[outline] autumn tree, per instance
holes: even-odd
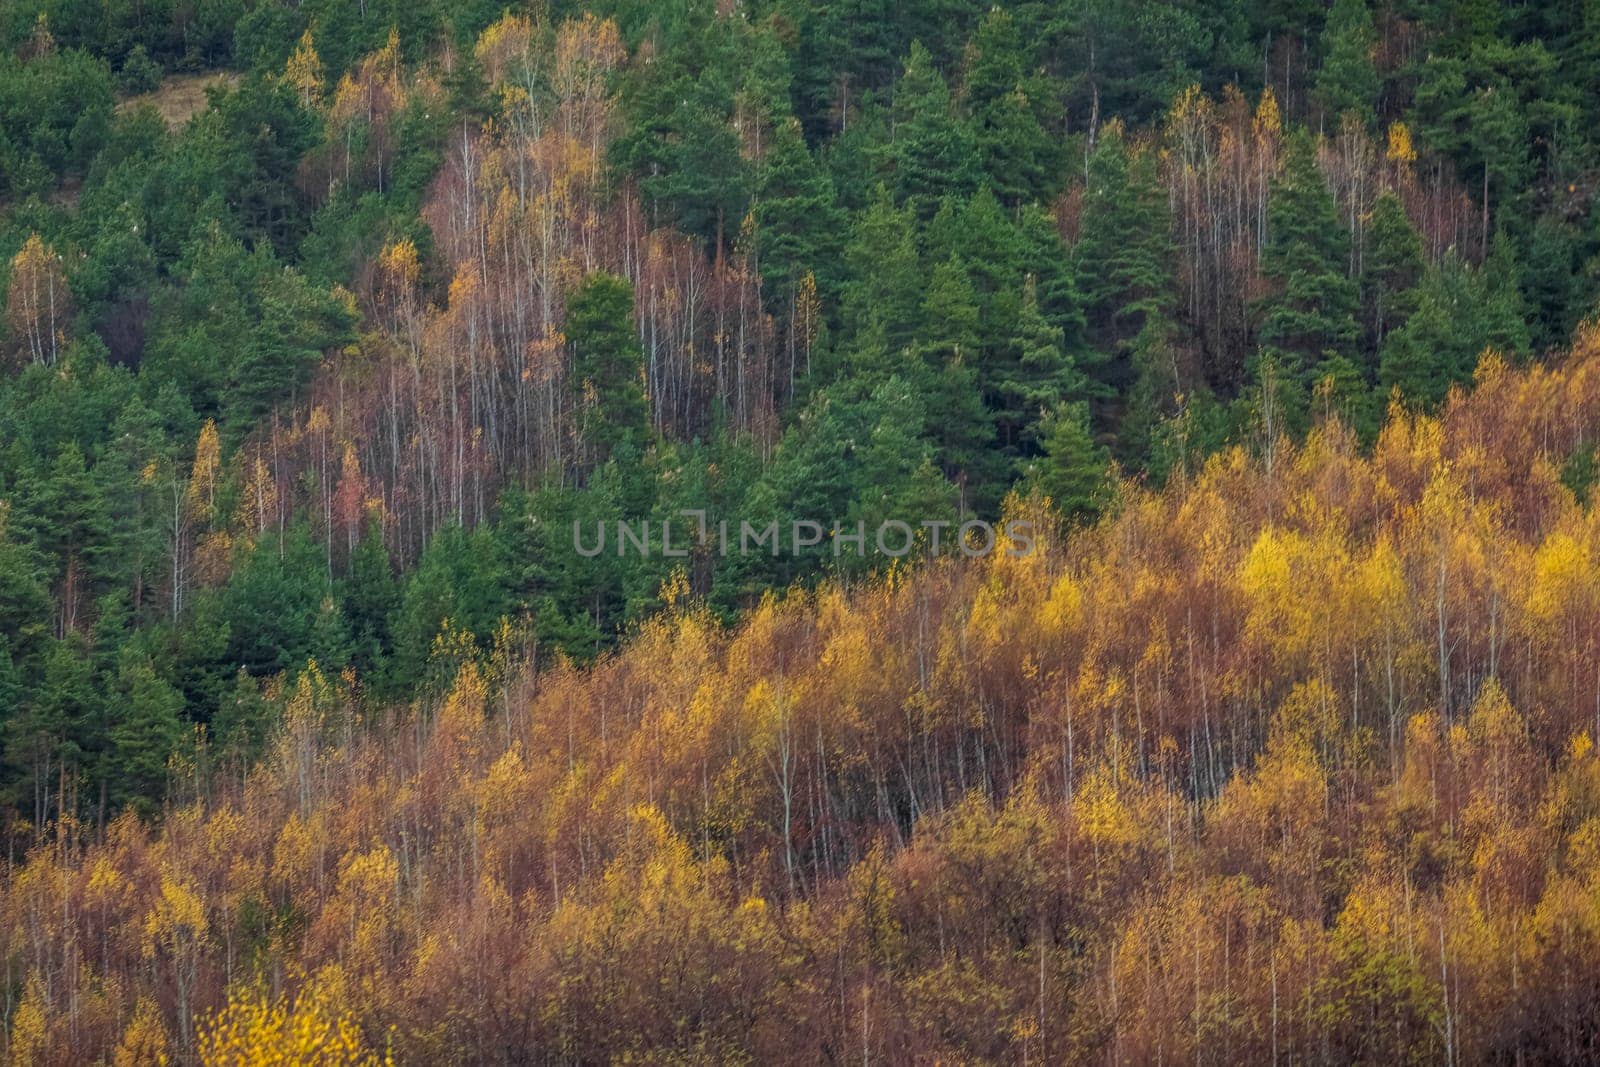
[[[58,255],[36,235],[32,234],[12,259],[7,292],[7,325],[13,338],[15,363],[55,363],[65,342],[65,327],[72,317],[71,297]]]

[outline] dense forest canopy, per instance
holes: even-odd
[[[398,3],[391,0],[14,0],[0,9],[0,831],[5,837],[0,1018],[18,1062],[229,1062],[315,1034],[346,1060],[561,1062],[673,1054],[685,1059],[1585,1059],[1600,1039],[1600,977],[1574,968],[1600,937],[1593,742],[1600,732],[1594,533],[1596,309],[1600,294],[1600,5],[1413,1],[1197,0]],[[692,544],[696,514],[754,523],[1033,521],[1039,553],[894,561],[821,543],[785,553],[580,554],[573,528],[646,519]]]

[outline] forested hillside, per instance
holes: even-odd
[[[408,1062],[683,1060],[1582,1060],[1596,1054],[1600,817],[1600,575],[1592,558],[1600,280],[1600,6],[1415,0],[1196,0],[403,3],[396,0],[15,0],[0,7],[0,825],[5,1050],[20,1062],[236,1062],[255,1043],[318,1042]],[[823,541],[788,552],[582,553],[574,531],[647,519],[691,545],[699,516],[740,524],[1032,521],[1037,551],[965,560],[957,536],[898,561]]]
[[[620,1061],[789,1062],[1589,1062],[1600,1037],[1600,702],[1600,521],[1562,485],[1555,461],[1600,430],[1600,338],[1589,337],[1561,370],[1517,372],[1494,360],[1440,419],[1395,413],[1369,456],[1337,425],[1266,462],[1232,449],[1158,493],[1131,489],[1116,519],[1029,557],[942,562],[850,594],[831,588],[764,602],[729,630],[700,605],[677,604],[591,668],[482,665],[442,646],[433,663],[455,673],[447,692],[376,718],[357,680],[308,669],[283,685],[284,726],[247,778],[191,768],[158,830],[129,811],[105,829],[65,821],[3,885],[0,937],[14,987],[9,1049],[21,1062],[148,1061],[158,1050],[231,1064],[289,1033],[344,1026],[349,1062],[383,1051],[403,1063]]]

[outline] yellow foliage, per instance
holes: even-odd
[[[389,284],[397,286],[407,286],[414,285],[420,277],[420,263],[418,251],[413,241],[407,237],[399,241],[388,244],[381,250],[378,262],[379,271]]]
[[[505,77],[512,61],[527,56],[532,34],[532,22],[526,15],[507,11],[501,18],[483,31],[474,47],[474,55],[484,71],[485,80],[492,86]]]
[[[303,105],[310,106],[320,100],[324,75],[322,62],[315,49],[311,30],[308,28],[301,37],[294,52],[287,62],[283,80],[297,92]]]
[[[1253,123],[1257,138],[1274,139],[1280,134],[1282,127],[1281,115],[1273,89],[1269,87],[1264,90],[1255,112]]]
[[[1526,610],[1537,626],[1559,628],[1564,621],[1574,615],[1586,615],[1593,612],[1600,584],[1588,545],[1566,532],[1558,531],[1547,537],[1535,552],[1533,559],[1533,577]]]
[[[1472,709],[1468,723],[1468,729],[1474,740],[1480,743],[1490,744],[1521,741],[1525,736],[1525,726],[1522,718],[1512,706],[1503,686],[1495,679],[1491,678],[1484,685]]]
[[[1083,593],[1081,587],[1070,574],[1064,574],[1055,581],[1048,596],[1038,608],[1035,621],[1041,637],[1059,637],[1083,624]]]
[[[158,1006],[150,997],[141,997],[136,1004],[133,1016],[124,1031],[113,1056],[114,1067],[164,1067],[171,1062],[170,1041]]]
[[[445,745],[440,757],[453,766],[476,758],[487,704],[487,687],[475,658],[465,658],[458,671],[454,682],[441,708],[434,728],[436,737]]]
[[[9,1063],[15,1067],[27,1067],[42,1062],[49,1035],[48,1010],[43,983],[35,972],[29,974],[21,1002],[16,1010],[9,1037]]]
[[[24,242],[22,247],[12,259],[7,290],[6,319],[12,335],[23,342],[19,349],[19,355],[36,363],[53,363],[63,345],[65,325],[71,318],[71,298],[59,256],[34,232]]]
[[[303,989],[291,1000],[285,995],[271,1002],[260,988],[234,989],[224,1010],[200,1031],[199,1039],[200,1062],[207,1067],[380,1067],[394,1063],[391,1055],[380,1055],[371,1049],[354,1019],[314,986]]]
[[[1087,838],[1101,847],[1112,847],[1129,844],[1138,839],[1140,829],[1134,812],[1118,790],[1110,772],[1104,768],[1099,768],[1085,779],[1073,800],[1072,809],[1075,820]]]
[[[220,438],[214,419],[206,419],[197,440],[188,489],[188,499],[191,513],[202,519],[208,519],[213,515],[221,457]]]
[[[1417,157],[1409,128],[1404,122],[1397,121],[1388,126],[1386,160],[1402,164],[1412,164]]]

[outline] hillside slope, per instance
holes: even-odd
[[[353,680],[301,674],[274,755],[243,784],[195,769],[189,802],[152,831],[126,815],[100,843],[61,837],[9,871],[1,897],[11,1056],[42,1064],[206,1050],[247,1048],[279,992],[303,1018],[344,1021],[348,1048],[390,1049],[398,1062],[595,1062],[624,1058],[775,1062],[920,1061],[1269,1062],[1584,1060],[1600,1036],[1600,571],[1600,522],[1561,481],[1586,489],[1571,458],[1600,432],[1600,336],[1589,333],[1563,366],[1514,371],[1491,357],[1437,420],[1394,412],[1370,458],[1334,426],[1261,462],[1235,450],[1157,495],[1130,490],[1118,516],[1032,557],[934,566],[875,586],[771,601],[731,632],[692,609],[670,613],[590,670],[465,665],[439,700],[375,716]],[[233,986],[236,1005],[218,1032],[206,1028]]]

